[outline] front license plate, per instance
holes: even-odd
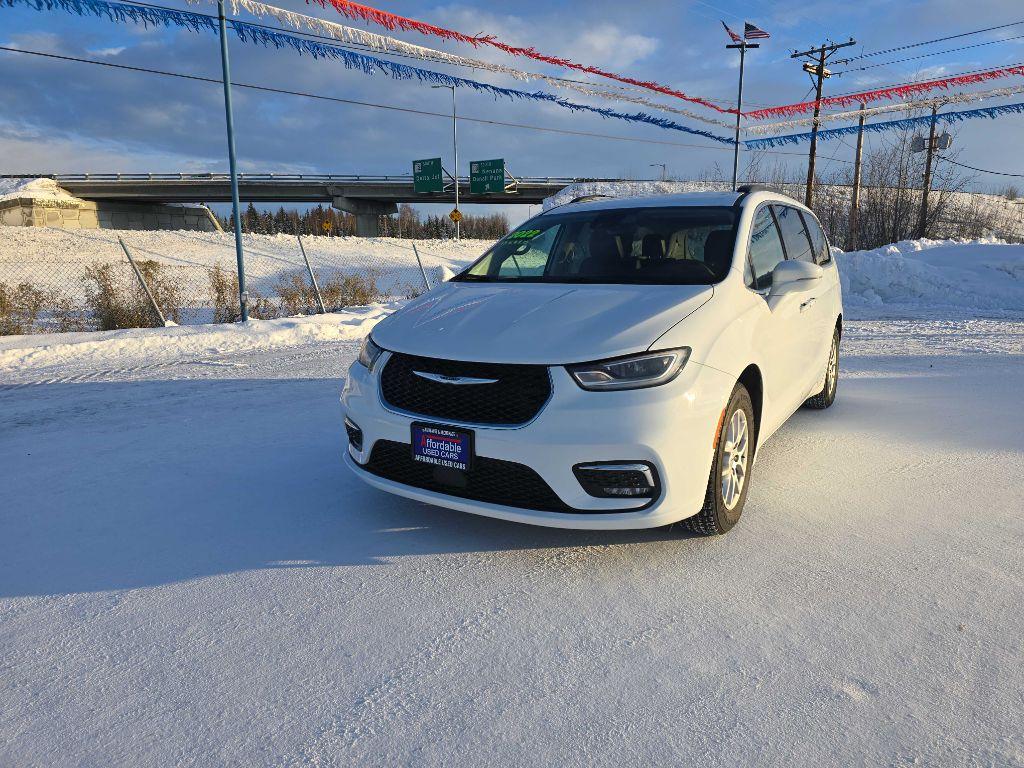
[[[470,468],[473,451],[473,433],[470,431],[439,425],[415,423],[411,427],[413,460],[446,468],[466,471]]]

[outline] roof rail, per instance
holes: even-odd
[[[745,195],[754,192],[761,191],[765,191],[769,192],[774,191],[770,186],[763,184],[751,183],[738,186],[736,191],[742,195]]]

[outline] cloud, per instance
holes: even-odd
[[[652,55],[658,49],[660,41],[654,38],[639,34],[623,34],[616,26],[607,23],[588,28],[575,40],[570,42],[572,50],[577,58],[584,62],[598,62],[605,67],[616,68],[625,68]]]
[[[109,47],[94,49],[87,49],[88,53],[104,58],[109,57],[113,57],[118,55],[126,50],[128,46],[116,46],[114,47]]]

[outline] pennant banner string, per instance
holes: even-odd
[[[605,108],[576,103],[548,93],[524,91],[496,86],[469,79],[415,67],[355,52],[333,45],[270,30],[230,18],[226,23],[242,42],[276,48],[290,48],[301,54],[340,61],[347,68],[357,70],[369,75],[381,72],[397,80],[412,80],[451,87],[468,88],[498,97],[539,101],[555,104],[569,110],[597,114],[603,117],[653,125],[661,128],[704,137],[723,144],[734,145],[734,140],[641,112],[625,113]],[[129,5],[111,0],[0,0],[0,5],[14,6],[23,5],[38,11],[56,9],[82,16],[96,16],[118,23],[134,22],[149,26],[175,26],[197,32],[208,31],[218,35],[218,21],[214,17],[161,7]]]
[[[858,119],[862,115],[866,117],[897,112],[916,110],[957,103],[967,103],[992,98],[1004,98],[1024,93],[1024,85],[978,92],[954,94],[884,106],[821,115],[817,120],[818,124]],[[812,125],[816,120],[812,117],[795,120],[749,126],[744,129],[749,134],[762,135],[778,131]]]
[[[1007,114],[1024,114],[1024,103],[1012,104],[958,112],[941,113],[934,117],[937,124],[952,124],[974,119],[985,118],[994,119]],[[906,130],[929,124],[934,118],[930,115],[879,123],[865,124],[864,128],[866,132],[878,133],[893,130]],[[808,132],[750,140],[744,142],[747,149],[753,150],[778,147],[810,140],[812,134]],[[849,126],[841,128],[818,131],[817,136],[819,141],[826,141],[858,133],[859,126]]]
[[[1024,64],[966,74],[952,77],[899,85],[859,93],[842,95],[824,98],[818,102],[822,108],[835,107],[847,108],[862,103],[906,97],[939,89],[947,89],[959,86],[976,84],[992,80],[1024,75]],[[814,111],[815,101],[799,103],[766,108],[744,113],[745,118],[757,120],[775,117],[786,117]]]
[[[711,109],[720,113],[735,113],[735,109],[724,108],[707,99],[691,96],[679,91],[651,81],[644,81],[606,71],[596,67],[578,64],[565,58],[543,54],[531,47],[527,48],[513,46],[500,41],[491,36],[472,36],[404,17],[347,0],[313,0],[323,7],[331,6],[340,13],[352,19],[376,24],[391,30],[400,29],[467,43],[475,46],[486,45],[499,49],[510,55],[530,58],[550,64],[607,78],[679,98]]]
[[[522,81],[541,80],[555,87],[571,90],[591,97],[622,101],[683,116],[713,125],[729,129],[733,127],[731,123],[702,115],[692,111],[658,103],[639,96],[619,91],[611,92],[562,78],[527,72],[499,64],[461,56],[405,42],[400,40],[290,11],[252,0],[230,0],[235,15],[240,8],[259,18],[269,16],[286,25],[298,30],[305,30],[346,43],[363,46],[376,51],[396,54],[423,60],[503,74]],[[216,5],[217,0],[187,0],[189,4],[196,5],[204,2]]]

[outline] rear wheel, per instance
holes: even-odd
[[[690,530],[700,535],[711,536],[725,533],[737,523],[742,513],[750,483],[750,473],[756,441],[756,427],[752,402],[748,392],[742,384],[737,384],[726,407],[715,443],[714,457],[703,507],[698,514],[685,521]]]
[[[812,409],[825,409],[831,406],[835,400],[837,389],[839,370],[839,354],[840,332],[838,326],[834,332],[822,391],[804,402],[804,407]]]

